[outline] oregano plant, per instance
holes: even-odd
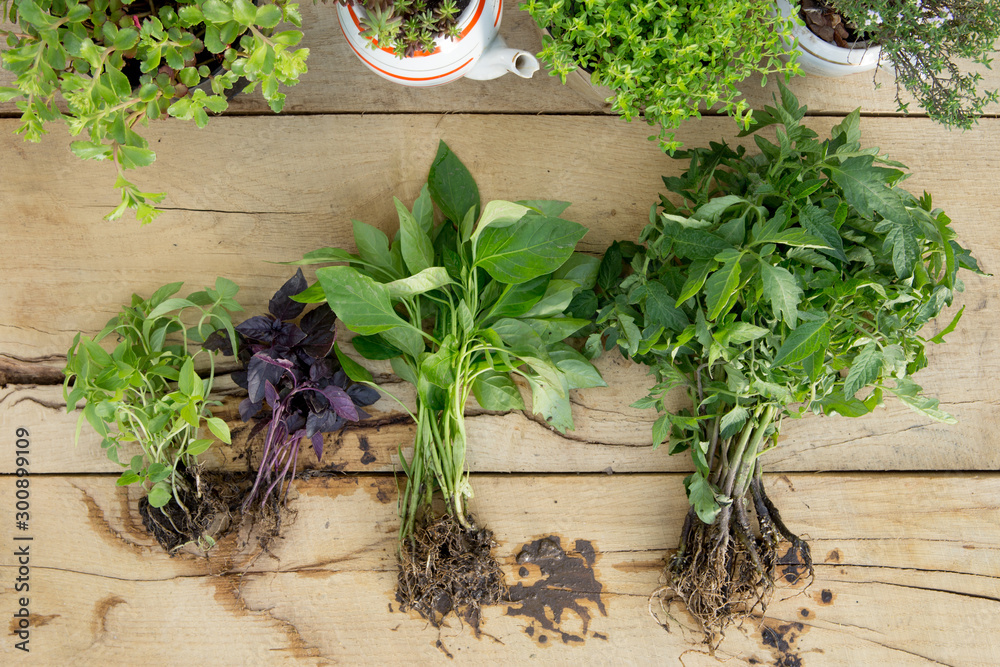
[[[751,129],[759,154],[717,143],[676,155],[691,162],[684,175],[663,179],[675,199],[662,196],[638,242],[614,244],[602,260],[599,327],[587,343],[591,354],[617,346],[627,356],[648,365],[657,382],[637,407],[655,408],[661,413],[653,428],[653,443],[691,456],[694,470],[684,481],[690,506],[678,549],[666,566],[666,589],[681,599],[715,643],[729,623],[768,603],[779,539],[788,540],[800,564],[812,574],[809,546],[786,527],[762,485],[762,457],[777,444],[784,421],[812,413],[862,418],[891,395],[928,420],[955,421],[912,378],[927,365],[926,344],[939,342],[958,325],[962,309],[933,337],[924,329],[962,289],[960,269],[981,273],[974,257],[957,242],[949,218],[932,204],[930,195],[915,196],[902,188],[906,167],[880,155],[877,148],[862,148],[859,111],[849,114],[823,141],[801,122],[807,110],[783,87],[780,104],[757,114]],[[674,390],[686,391],[691,406],[676,413],[668,410]],[[774,125],[776,144],[758,131]]]
[[[174,297],[183,285],[179,282],[163,286],[146,299],[138,295],[93,338],[77,333],[67,354],[64,389],[67,410],[71,412],[83,401],[76,432],[77,441],[84,421],[100,436],[108,458],[125,469],[117,482],[118,486],[141,485],[147,493],[140,504],[144,525],[169,551],[192,540],[207,548],[215,541],[209,530],[218,501],[200,477],[197,458],[211,447],[213,440],[204,436],[203,427],[224,443],[230,443],[230,431],[224,419],[212,416],[210,408],[221,403],[210,396],[215,378],[214,355],[201,346],[214,332],[221,331],[235,348],[237,341],[230,315],[243,309],[235,300],[239,287],[221,276],[214,287],[191,293],[186,297]],[[123,448],[136,445],[142,450],[127,461],[120,460]],[[207,364],[207,377],[200,375],[198,367]]]
[[[492,533],[478,524],[466,505],[474,493],[465,460],[469,445],[463,411],[471,395],[484,409],[502,411],[527,409],[514,377],[520,377],[530,389],[533,410],[560,432],[573,428],[569,394],[572,389],[605,385],[598,372],[580,352],[562,341],[590,323],[591,318],[573,316],[587,309],[580,295],[594,286],[598,260],[573,251],[587,228],[560,217],[568,204],[554,201],[492,201],[482,206],[478,188],[468,170],[445,144],[441,143],[424,187],[411,209],[395,199],[400,228],[392,240],[379,229],[355,220],[353,224],[357,254],[341,248],[324,248],[307,254],[299,264],[346,263],[317,269],[317,282],[296,299],[327,302],[345,326],[354,333],[352,346],[365,359],[389,360],[393,371],[416,388],[416,406],[410,413],[416,429],[411,457],[399,456],[408,481],[400,497],[398,600],[438,624],[452,609],[477,626],[480,606],[501,601],[505,589],[502,573],[491,553]],[[371,374],[337,347],[344,369],[353,380],[372,382]],[[434,509],[432,503],[438,493],[445,503],[443,515]],[[443,219],[435,221],[435,204]]]
[[[140,222],[149,223],[160,213],[156,207],[166,193],[144,191],[127,177],[128,170],[153,164],[156,155],[136,129],[152,119],[175,117],[206,126],[209,114],[226,111],[229,96],[240,91],[250,92],[259,86],[272,111],[281,112],[286,98],[279,85],[293,85],[306,70],[307,48],[293,49],[303,37],[300,30],[274,30],[283,21],[302,26],[297,4],[281,0],[211,0],[88,0],[2,0],[3,15],[14,27],[0,30],[7,42],[0,63],[16,76],[13,87],[0,87],[0,101],[16,101],[22,120],[16,132],[30,142],[39,142],[49,122],[63,121],[76,139],[70,146],[74,154],[86,160],[112,160],[118,171],[115,187],[121,191],[121,203],[105,217],[113,221],[132,209]]]

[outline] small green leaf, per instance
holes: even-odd
[[[371,373],[365,368],[359,364],[341,350],[338,343],[334,343],[334,350],[343,370],[352,381],[374,383],[374,379]]]
[[[399,219],[400,238],[402,255],[407,267],[411,273],[416,274],[434,265],[434,249],[430,237],[399,199],[393,198]]]
[[[520,410],[525,408],[523,400],[516,386],[507,373],[502,373],[492,370],[488,370],[477,376],[473,382],[473,393],[480,406],[487,410],[503,411]]]
[[[161,481],[153,486],[150,490],[147,498],[150,505],[155,508],[159,508],[165,506],[172,498],[171,488],[167,482]]]
[[[787,269],[779,266],[774,266],[762,258],[760,262],[763,283],[764,296],[770,301],[773,311],[791,328],[796,328],[797,322],[798,306],[803,296],[803,292],[796,279]]]
[[[122,474],[116,481],[116,486],[126,486],[138,482],[142,479],[139,475],[133,472],[129,471]]]
[[[727,306],[739,285],[741,270],[739,259],[737,258],[726,263],[709,277],[705,283],[706,295],[706,306],[708,310],[707,316],[709,320],[714,320],[727,311]]]
[[[186,450],[186,454],[190,456],[197,456],[208,450],[214,443],[214,441],[210,439],[198,439],[189,443]]]
[[[475,207],[477,212],[474,217],[478,216],[478,209],[480,204],[479,190],[469,171],[445,143],[441,141],[435,158],[430,169],[427,185],[432,198],[448,219],[457,224],[460,223],[469,209]]]
[[[801,361],[808,357],[818,350],[826,347],[829,337],[828,319],[821,319],[803,322],[791,333],[778,350],[773,362],[774,366],[779,366],[793,364]]]
[[[231,436],[228,424],[222,419],[215,417],[210,417],[206,419],[207,427],[214,436],[226,444],[231,444]]]

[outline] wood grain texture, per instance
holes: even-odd
[[[652,449],[651,432],[656,413],[630,407],[652,382],[641,365],[625,360],[616,352],[598,359],[597,365],[609,387],[575,391],[571,398],[576,429],[561,435],[526,411],[502,414],[483,411],[472,398],[466,408],[469,443],[468,466],[474,472],[550,473],[571,471],[616,473],[687,471],[692,464],[687,456],[668,457],[666,448]],[[763,459],[768,471],[937,470],[996,470],[1000,465],[995,423],[1000,406],[995,398],[970,396],[943,405],[959,419],[957,426],[934,423],[890,398],[888,406],[860,419],[813,416],[784,422],[780,446]],[[28,427],[38,445],[32,469],[39,474],[113,472],[120,468],[107,459],[93,430],[84,423],[78,446],[73,446],[79,413],[66,414],[60,386],[13,385],[0,390],[0,432],[11,432],[18,427]],[[299,468],[366,472],[399,472],[398,448],[409,458],[414,435],[412,422],[393,400],[385,396],[369,409],[372,418],[327,436],[323,460],[317,462],[309,444],[302,445]],[[248,466],[243,452],[250,450],[257,461],[262,443],[260,436],[248,443],[249,426],[238,419],[239,389],[223,378],[219,385],[224,406],[215,412],[229,422],[233,435],[232,447],[218,442],[201,458],[210,469],[243,470]],[[956,373],[957,362],[942,359],[935,350],[928,367],[918,378],[931,392],[951,388],[961,381],[978,387],[1000,373],[992,364],[975,369],[977,376]],[[413,387],[386,373],[379,373],[380,386],[414,408]],[[0,460],[0,474],[15,471],[13,460]],[[126,462],[139,448],[121,450],[119,459]],[[674,405],[681,408],[687,398],[676,391]],[[520,387],[529,406],[527,387]]]
[[[59,360],[77,331],[97,332],[134,291],[146,293],[167,282],[184,279],[192,290],[223,274],[243,285],[239,299],[252,312],[258,312],[291,269],[266,262],[296,260],[305,252],[326,245],[353,246],[349,220],[358,218],[392,232],[397,225],[391,196],[411,203],[422,185],[439,140],[445,139],[475,174],[484,199],[556,198],[574,203],[566,215],[590,228],[580,248],[599,254],[613,240],[635,238],[662,189],[661,176],[679,174],[685,164],[670,159],[645,140],[645,130],[607,118],[451,115],[224,118],[202,130],[180,123],[159,124],[152,139],[159,155],[157,162],[138,176],[140,186],[169,191],[163,216],[145,228],[128,219],[109,224],[100,217],[114,205],[113,166],[82,163],[65,150],[66,135],[27,147],[7,132],[16,121],[0,120],[0,202],[0,247],[8,260],[17,259],[18,271],[7,271],[5,289],[0,298],[0,356],[23,362]],[[906,185],[912,192],[931,191],[953,220],[960,239],[975,252],[987,271],[1000,265],[1000,233],[996,221],[1000,200],[993,178],[1000,168],[1000,119],[984,121],[975,134],[949,133],[928,120],[879,118],[862,123],[864,145],[881,147],[913,171]],[[989,280],[970,276],[964,302],[970,305],[960,333],[979,347],[995,344],[991,303],[997,295]],[[723,119],[705,119],[682,136],[691,146],[734,137],[733,128]],[[819,132],[828,132],[835,119],[814,117],[808,123]]]
[[[1000,661],[996,616],[1000,610],[1000,530],[996,521],[999,476],[793,475],[768,478],[769,489],[789,525],[810,539],[818,563],[816,580],[809,589],[783,584],[762,626],[752,622],[730,632],[715,659],[708,656],[694,633],[675,624],[671,633],[662,631],[647,614],[647,595],[657,586],[661,557],[675,544],[685,506],[679,475],[509,477],[475,476],[475,510],[497,534],[497,551],[510,583],[537,579],[537,570],[522,576],[513,559],[524,543],[555,534],[569,548],[578,540],[591,540],[597,552],[595,570],[607,616],[591,603],[589,633],[582,645],[552,641],[543,646],[526,634],[527,618],[506,615],[509,604],[486,612],[483,639],[454,624],[440,632],[441,643],[460,663],[491,664],[541,660],[547,663],[681,664],[922,665],[992,665]],[[6,640],[0,646],[5,664],[96,664],[122,661],[139,647],[150,664],[296,664],[449,662],[435,644],[440,635],[425,623],[394,610],[395,497],[392,478],[361,475],[299,482],[291,507],[297,514],[273,549],[274,558],[236,551],[234,539],[224,540],[210,561],[185,555],[169,558],[141,532],[134,498],[114,487],[110,476],[33,479],[31,610],[36,620],[29,663]],[[581,619],[569,613],[559,623],[565,632],[580,633]],[[9,477],[0,484],[0,503],[8,507],[14,488]],[[5,582],[13,579],[12,559],[5,548],[0,563]],[[682,626],[692,622],[679,610],[675,615]]]
[[[303,2],[300,7],[303,17],[304,37],[301,45],[309,48],[308,71],[297,85],[287,89],[286,114],[399,112],[520,113],[593,113],[610,114],[610,106],[591,93],[579,94],[543,70],[527,81],[510,74],[494,81],[460,80],[446,86],[416,89],[397,85],[372,74],[351,51],[341,32],[332,3],[323,4]],[[796,77],[789,84],[802,103],[818,114],[844,114],[859,106],[866,114],[896,114],[895,87],[891,71],[882,70],[875,77],[870,73],[836,79],[811,76]],[[511,47],[537,52],[541,47],[541,35],[529,14],[518,9],[521,0],[505,0],[501,34]],[[756,75],[742,83],[741,90],[753,109],[762,108],[778,90],[774,78],[763,89]],[[271,114],[259,93],[237,96],[231,104],[229,114]],[[982,88],[989,89],[1000,88],[1000,72],[976,67],[983,75]],[[0,114],[18,114],[12,102],[0,104]],[[0,70],[0,85],[9,85],[13,78],[10,73]],[[1000,104],[992,104],[986,110],[987,115],[1000,113]],[[913,112],[919,116],[923,111],[913,104]],[[909,102],[913,99],[904,91],[903,100]]]
[[[411,202],[424,179],[437,140],[444,137],[473,170],[485,198],[557,198],[575,202],[571,216],[591,228],[583,247],[597,253],[614,238],[635,238],[660,190],[659,174],[678,174],[683,165],[668,159],[646,141],[640,129],[605,118],[492,116],[326,116],[286,118],[225,118],[200,132],[183,124],[164,124],[159,161],[148,172],[153,184],[169,187],[175,207],[150,226],[99,220],[113,198],[107,165],[81,165],[52,142],[27,148],[0,132],[0,192],[0,246],[7,257],[19,258],[19,269],[8,272],[0,303],[0,354],[51,377],[76,331],[95,333],[134,291],[147,294],[163,283],[185,279],[192,289],[225,274],[243,286],[240,298],[250,314],[264,311],[267,299],[290,271],[267,260],[292,260],[321,245],[351,245],[349,219],[363,219],[390,231],[396,227],[391,195]],[[931,348],[931,364],[917,379],[961,420],[956,428],[932,424],[897,404],[860,420],[809,420],[786,424],[784,445],[770,455],[770,464],[781,470],[901,469],[996,469],[1000,461],[995,445],[1000,404],[1000,337],[995,313],[1000,307],[991,279],[972,276],[959,302],[967,304],[965,317],[946,345]],[[677,470],[683,463],[649,451],[652,414],[629,409],[649,383],[642,370],[608,363],[604,372],[615,371],[612,388],[577,393],[574,414],[578,430],[563,438],[522,415],[473,417],[471,425],[477,439],[508,443],[491,453],[475,451],[471,464],[482,471],[626,471]],[[961,240],[972,248],[988,271],[1000,266],[1000,228],[995,224],[1000,198],[992,180],[1000,167],[1000,119],[983,122],[985,141],[968,141],[925,120],[867,119],[863,125],[865,143],[892,147],[891,155],[912,167],[911,191],[931,190],[952,217]],[[58,413],[59,393],[55,388],[12,387],[0,420],[42,429],[49,443],[43,470],[51,472],[110,471],[88,431],[79,450],[70,448],[75,419]],[[362,470],[360,438],[367,439],[378,470],[389,470],[397,445],[410,443],[412,434],[387,401],[381,408],[386,425],[349,433],[324,463]],[[685,140],[699,144],[732,134],[724,119],[705,119]],[[193,164],[184,143],[220,147]],[[372,135],[391,139],[370,144],[364,153],[351,152],[351,145]],[[835,120],[815,117],[809,124],[824,133]],[[491,133],[505,136],[503,144],[483,142]],[[194,171],[203,176],[194,183],[181,180]]]

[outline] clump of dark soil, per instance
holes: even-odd
[[[220,539],[236,530],[246,528],[248,535],[252,532],[264,550],[278,533],[281,522],[280,509],[276,500],[263,506],[255,505],[246,512],[240,511],[243,501],[253,484],[253,475],[243,472],[196,471],[178,486],[181,505],[175,498],[159,509],[150,506],[145,496],[139,501],[139,510],[144,527],[171,556],[188,543],[206,551]]]
[[[823,40],[843,48],[864,47],[867,43],[868,37],[846,18],[821,0],[802,0],[801,13],[807,27],[815,34]]]
[[[510,588],[507,615],[526,617],[532,621],[524,631],[541,644],[547,643],[549,635],[557,636],[564,644],[585,642],[594,609],[606,616],[607,612],[601,597],[603,586],[596,578],[595,566],[596,550],[588,540],[576,540],[572,552],[563,549],[560,536],[552,535],[524,545],[516,557],[520,577],[529,576],[529,565],[536,565],[541,576],[532,584],[521,582]],[[579,618],[583,631],[567,631],[562,624],[571,613]]]
[[[790,583],[815,576],[809,545],[788,530],[775,507],[767,496],[759,479],[751,481],[749,497],[736,499],[732,506],[724,508],[714,524],[703,524],[692,509],[686,517],[678,550],[668,561],[664,571],[667,584],[653,593],[668,616],[671,601],[680,600],[699,623],[709,646],[714,649],[722,639],[728,626],[748,618],[758,609],[763,613],[774,590],[775,568],[785,566],[782,572]],[[779,558],[778,547],[782,539],[792,544],[787,553]],[[668,624],[656,618],[668,630]]]
[[[403,541],[399,561],[399,571],[396,597],[401,610],[414,610],[439,628],[449,613],[453,612],[462,620],[474,628],[478,637],[482,606],[498,604],[507,598],[507,589],[502,571],[491,550],[496,546],[491,530],[476,527],[475,519],[470,515],[465,518],[469,528],[463,527],[450,513],[435,517],[429,511],[418,517],[412,535]]]

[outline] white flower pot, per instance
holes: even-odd
[[[783,17],[789,17],[796,11],[796,24],[792,31],[792,37],[798,40],[798,49],[800,53],[797,61],[802,71],[811,74],[829,77],[839,77],[874,70],[879,64],[882,49],[877,45],[864,45],[860,43],[856,48],[843,48],[822,39],[805,26],[797,15],[797,5],[794,9],[788,0],[774,0]]]
[[[361,19],[366,16],[365,10],[357,5],[337,5],[337,12],[342,30],[355,54],[371,70],[384,78],[406,86],[425,87],[445,84],[463,77],[482,80],[496,78],[510,72],[527,79],[540,67],[534,55],[526,51],[508,48],[498,33],[503,9],[502,0],[472,0],[459,17],[457,23],[460,34],[459,39],[437,38],[433,52],[421,52],[411,57],[398,58],[389,47],[379,47],[362,35]]]

